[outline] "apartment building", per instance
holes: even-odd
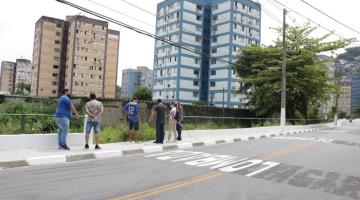
[[[354,76],[353,78],[352,76],[351,89],[351,111],[354,111],[360,107],[360,76]]]
[[[261,8],[260,4],[249,0],[240,1],[234,0],[167,0],[158,4],[157,9],[157,14],[156,35],[180,44],[191,48],[198,52],[202,52],[212,56],[213,60],[206,56],[202,56],[197,53],[175,47],[161,41],[156,41],[155,45],[154,68],[154,76],[153,99],[161,98],[168,101],[179,101],[183,103],[193,103],[197,101],[202,101],[209,105],[232,107],[241,108],[247,101],[247,97],[239,92],[241,79],[234,71],[232,65],[228,63],[235,62],[240,49],[245,46],[251,44],[260,45],[260,18]]]
[[[73,96],[82,97],[88,96],[91,93],[95,93],[98,97],[107,98],[115,98],[115,91],[117,75],[118,54],[120,34],[118,31],[110,30],[107,22],[78,15],[73,16],[67,16],[65,20],[46,17],[41,17],[36,24],[34,44],[33,63],[33,72],[32,95],[40,97],[52,97],[59,96],[62,89],[68,88]]]
[[[64,20],[43,16],[36,22],[35,27],[33,51],[33,56],[31,86],[31,96],[42,97],[56,97],[60,95],[60,89],[63,88],[62,82],[61,71],[63,74],[66,58],[67,32],[67,24]]]
[[[152,88],[153,84],[153,71],[147,67],[141,66],[139,66],[135,69],[126,69],[122,71],[122,77],[121,96],[123,97],[132,98],[137,87],[145,87]]]
[[[32,68],[32,64],[30,60],[24,59],[20,58],[22,59],[16,59],[16,64],[15,81],[15,87],[20,83],[31,84]]]
[[[7,61],[3,61],[2,63],[1,61],[1,65],[0,84],[0,90],[1,94],[11,94],[15,89],[15,79],[16,63]]]

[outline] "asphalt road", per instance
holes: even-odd
[[[352,124],[344,127],[311,133],[299,134],[283,137],[261,139],[189,149],[134,156],[37,167],[29,167],[0,170],[0,199],[8,200],[13,199],[42,199],[46,200],[69,199],[153,199],[166,200],[177,199],[196,200],[209,199],[220,200],[224,199],[235,200],[335,200],[360,199],[360,123]]]

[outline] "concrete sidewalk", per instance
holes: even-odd
[[[90,146],[90,150],[85,150],[83,146],[71,146],[71,151],[60,150],[56,148],[36,149],[0,150],[0,169],[19,167],[24,166],[41,165],[61,163],[71,162],[84,160],[99,159],[123,156],[147,153],[158,152],[167,150],[191,148],[200,146],[204,146],[227,143],[238,142],[245,140],[248,140],[286,135],[298,133],[310,132],[329,129],[333,127],[331,123],[326,124],[299,126],[289,126],[286,132],[280,133],[279,128],[275,127],[248,128],[244,129],[201,130],[183,131],[183,139],[181,142],[177,142],[160,144],[154,144],[153,141],[149,141],[137,144],[126,142],[107,144],[101,144],[102,150],[94,150],[94,146]]]

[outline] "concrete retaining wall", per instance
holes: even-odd
[[[20,135],[0,135],[0,150],[19,149],[28,149],[35,148],[39,149],[44,148],[57,148],[58,134],[22,134]],[[244,128],[235,129],[213,130],[198,130],[184,131],[184,135],[186,134],[186,138],[196,137],[202,134],[215,134],[219,132],[226,133],[226,135],[231,135],[245,133],[243,134],[248,134],[263,133],[261,134],[279,133],[281,129],[277,126],[272,126],[270,127]],[[70,133],[68,136],[68,146],[80,146],[84,145],[84,133]],[[333,123],[327,123],[325,124],[304,125],[296,126],[287,126],[286,131],[301,130],[305,130],[309,129],[320,128],[333,127]],[[341,126],[345,121],[340,119],[338,122],[338,126]],[[91,145],[93,140],[90,140]],[[92,133],[90,137],[92,139]]]

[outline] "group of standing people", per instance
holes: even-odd
[[[59,130],[58,135],[58,141],[59,149],[70,150],[69,146],[67,144],[67,138],[69,127],[69,123],[72,117],[72,113],[75,113],[77,119],[79,116],[74,106],[71,101],[70,97],[71,97],[70,93],[68,89],[64,89],[60,98],[57,105],[55,116],[55,120]],[[95,146],[95,150],[101,149],[99,145],[100,136],[99,138],[100,130],[100,119],[103,112],[103,104],[99,101],[96,100],[96,95],[92,93],[90,95],[90,101],[86,103],[85,107],[85,111],[89,117],[86,122],[85,139],[85,149],[89,149],[89,136],[92,129],[94,133],[96,145]]]
[[[175,102],[171,102],[170,106],[171,108],[170,110],[168,123],[169,125],[168,142],[175,142],[175,140],[181,141],[182,139],[181,134],[182,130],[183,116],[183,109],[180,103],[175,104]],[[158,99],[156,105],[152,109],[150,117],[148,122],[152,122],[156,115],[155,125],[156,123],[156,139],[153,143],[160,144],[164,144],[165,133],[166,115],[167,105],[163,104],[161,99]],[[127,103],[123,108],[127,113],[127,118],[129,125],[129,130],[128,134],[130,141],[137,142],[138,133],[139,127],[139,119],[138,115],[139,111],[139,106],[137,102],[136,98],[133,98],[131,102]],[[170,139],[173,137],[173,140]]]
[[[59,129],[58,136],[58,141],[59,149],[70,150],[69,146],[67,144],[67,138],[69,127],[69,123],[74,112],[76,118],[80,118],[70,98],[70,93],[68,89],[64,89],[57,105],[55,116],[56,123]],[[85,149],[89,149],[89,136],[92,129],[95,135],[95,150],[101,149],[99,145],[100,123],[100,119],[104,110],[103,105],[100,101],[96,100],[96,95],[92,93],[90,95],[90,101],[85,104],[85,111],[88,116],[86,123],[85,138]],[[167,142],[176,142],[176,140],[181,141],[182,139],[181,135],[182,131],[183,115],[183,109],[180,103],[171,102],[168,122],[169,131],[167,137]],[[127,119],[129,127],[128,134],[128,139],[132,142],[137,143],[139,128],[139,105],[136,98],[134,98],[122,108],[127,114]],[[156,139],[154,143],[163,145],[165,137],[166,112],[167,106],[163,103],[161,99],[158,99],[156,104],[152,109],[149,121],[150,122],[156,117],[155,124],[156,122]]]

